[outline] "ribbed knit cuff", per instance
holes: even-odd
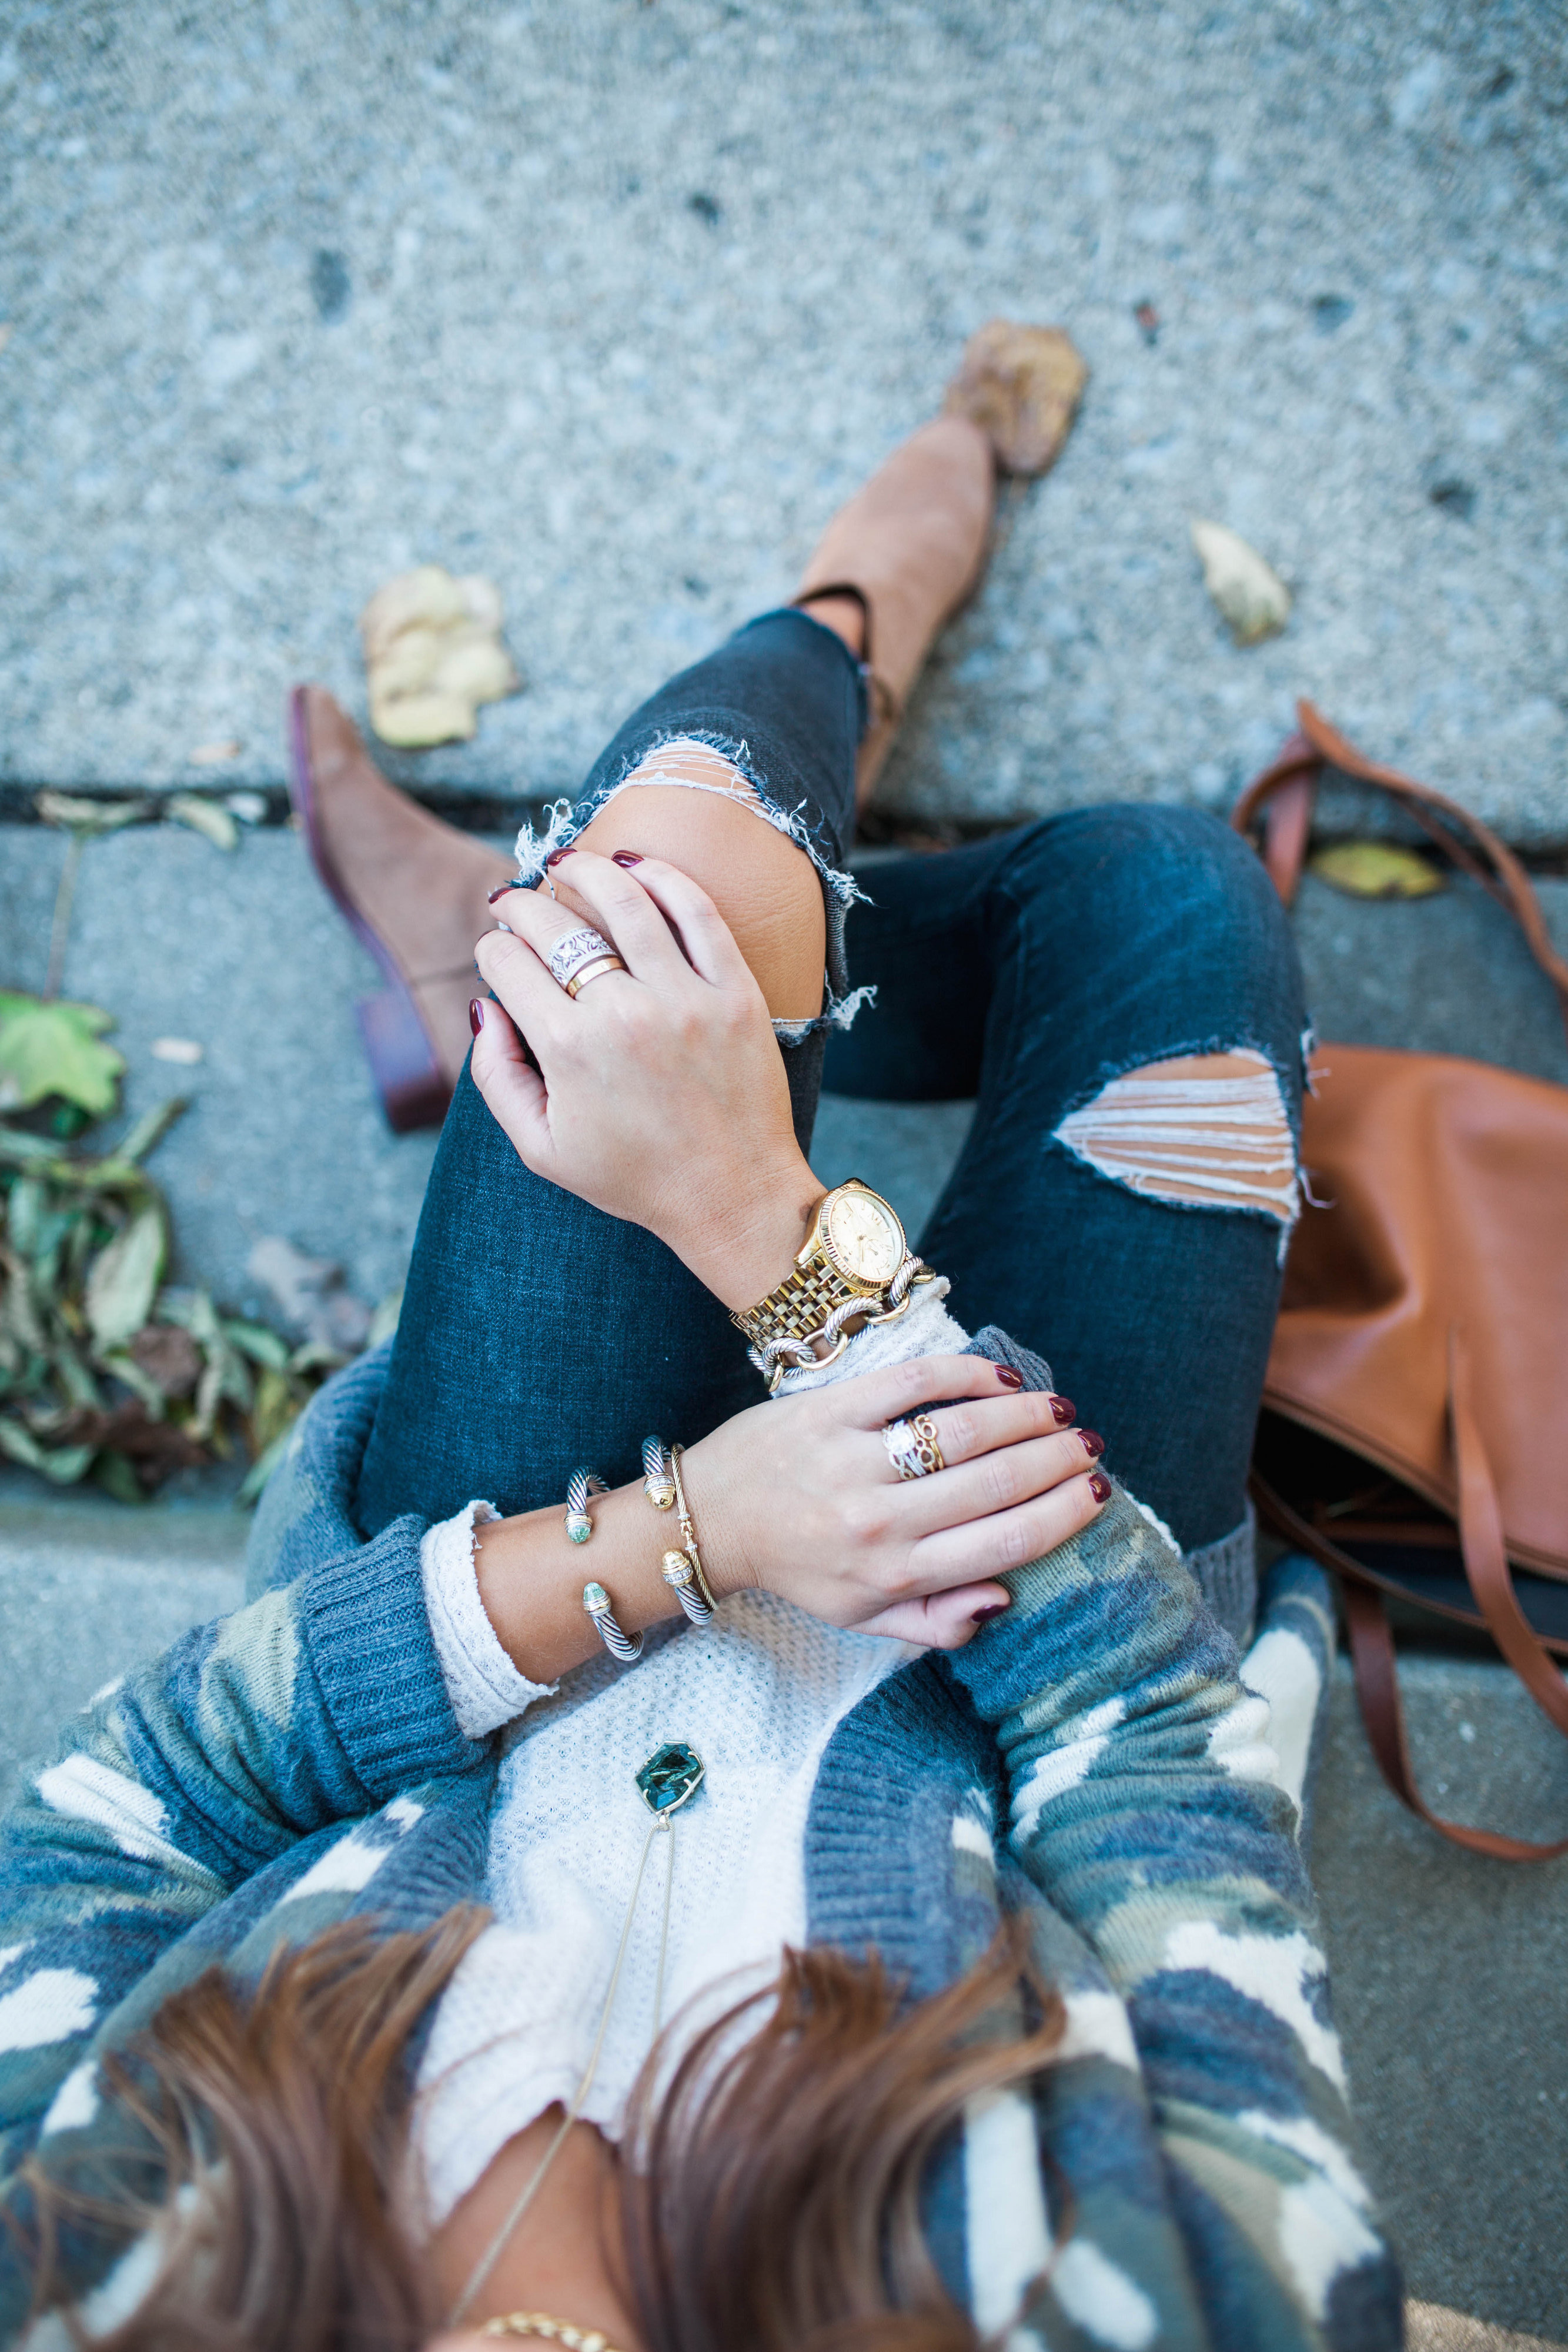
[[[1218,1621],[1242,1648],[1251,1640],[1258,1608],[1258,1579],[1255,1511],[1249,1501],[1244,1520],[1227,1536],[1186,1554],[1186,1561]]]
[[[460,1732],[446,1690],[430,1628],[420,1564],[420,1545],[425,1523],[411,1514],[393,1521],[374,1539],[307,1576],[300,1601],[300,1622],[309,1661],[333,1726],[355,1772],[371,1794],[382,1801],[417,1780],[469,1769],[485,1750]]]
[[[489,1502],[472,1499],[461,1513],[427,1529],[420,1546],[422,1578],[432,1635],[444,1683],[460,1730],[470,1739],[480,1739],[518,1717],[534,1699],[551,1696],[559,1685],[537,1684],[521,1674],[500,1643],[478,1591],[475,1557],[475,1528],[497,1522],[500,1516]]]

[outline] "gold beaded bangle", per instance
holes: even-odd
[[[567,2352],[616,2352],[607,2337],[599,2329],[583,2329],[544,2313],[518,2312],[494,2317],[476,2331],[484,2338],[515,2337],[549,2340],[567,2347]]]

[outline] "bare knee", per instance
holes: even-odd
[[[1189,1207],[1260,1213],[1280,1222],[1282,1244],[1298,1213],[1299,1188],[1295,1147],[1279,1076],[1263,1054],[1247,1048],[1154,1062],[1111,1079],[1092,1100],[1066,1115],[1054,1139],[1096,1172],[1146,1197]]]
[[[821,881],[807,852],[760,814],[761,803],[742,774],[722,752],[695,740],[677,740],[661,746],[644,758],[622,788],[577,836],[580,845],[607,856],[622,848],[664,858],[686,873],[709,893],[732,931],[776,1019],[811,1019],[821,1012],[827,929]],[[557,870],[557,894],[573,903],[566,874]]]

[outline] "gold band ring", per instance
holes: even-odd
[[[626,971],[627,966],[618,954],[611,951],[587,963],[575,972],[565,983],[566,993],[574,1001],[583,987],[595,979],[615,971]]]
[[[925,1477],[946,1467],[932,1416],[922,1412],[904,1420],[897,1420],[883,1428],[883,1444],[901,1481]]]

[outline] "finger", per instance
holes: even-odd
[[[1047,1492],[1007,1510],[928,1534],[916,1543],[909,1558],[909,1580],[915,1594],[929,1594],[967,1581],[996,1577],[1017,1570],[1049,1552],[1094,1521],[1113,1489],[1101,1473],[1088,1470]]]
[[[547,1174],[550,1143],[545,1082],[531,1063],[518,1033],[503,1007],[494,1001],[474,1000],[479,1021],[470,1055],[470,1074],[484,1100],[528,1166]]]
[[[951,1651],[964,1646],[986,1622],[1005,1612],[1010,1601],[1006,1588],[994,1582],[961,1586],[920,1599],[894,1604],[853,1630]]]
[[[541,888],[508,892],[503,909],[505,920],[500,938],[508,933],[524,940],[541,963],[552,986],[564,994],[549,968],[550,951],[563,940],[587,929],[602,929],[601,923],[553,898]],[[607,945],[628,962],[620,942],[607,936]],[[570,853],[575,861],[580,853]],[[493,939],[497,933],[484,935]]]
[[[923,1357],[839,1383],[825,1392],[851,1426],[874,1431],[935,1401],[989,1397],[1012,1392],[1017,1375],[1009,1368],[972,1353]]]
[[[653,985],[689,977],[689,964],[663,911],[634,875],[591,851],[577,849],[555,869],[557,884],[567,883],[575,898],[589,909],[589,919],[608,935],[633,977]]]
[[[627,851],[612,862],[632,859],[634,877],[661,908],[692,969],[714,986],[756,990],[756,981],[731,931],[712,898],[695,880],[668,861]]]
[[[541,951],[519,922],[510,931],[494,930],[482,935],[475,949],[475,962],[481,975],[545,1065],[549,1062],[551,1047],[560,1038],[574,1007],[541,961]],[[512,895],[517,902],[530,895],[520,891]]]
[[[951,1466],[1034,1437],[1058,1434],[1073,1417],[1070,1402],[1045,1392],[999,1391],[996,1393],[930,1412],[942,1459]],[[1071,1432],[1094,1460],[1103,1449],[1102,1441],[1094,1432]]]
[[[894,1526],[922,1535],[988,1518],[1030,1501],[1092,1471],[1099,1454],[1083,1442],[1084,1433],[1073,1431],[1027,1440],[983,1454],[972,1461],[901,1485]],[[1090,1433],[1094,1449],[1102,1443]]]

